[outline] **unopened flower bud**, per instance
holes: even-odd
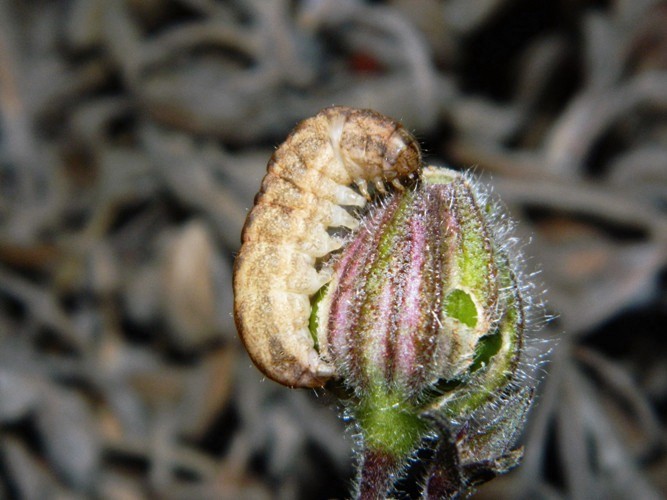
[[[365,463],[360,480],[360,497],[374,498],[373,490],[381,497],[391,485],[393,477],[425,438],[433,434],[443,422],[461,423],[488,404],[500,405],[516,377],[523,336],[524,313],[520,290],[505,244],[490,214],[492,210],[467,177],[451,169],[424,168],[421,181],[414,189],[392,193],[370,211],[335,263],[333,278],[316,299],[311,323],[323,358],[330,361],[351,395],[347,404],[360,429]],[[456,454],[462,462],[493,460],[509,450],[510,443],[492,449],[460,435]]]

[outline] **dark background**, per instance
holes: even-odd
[[[354,435],[345,428],[327,394],[290,390],[261,378],[240,347],[231,318],[231,265],[245,217],[271,154],[296,122],[331,104],[373,108],[402,121],[419,138],[429,163],[470,168],[493,187],[518,223],[517,234],[533,241],[524,250],[555,319],[532,336],[545,376],[525,434],[526,456],[520,469],[485,486],[478,495],[487,498],[659,498],[667,493],[666,417],[667,406],[667,3],[653,0],[584,1],[484,0],[307,1],[119,0],[38,1],[0,0],[0,498],[342,498],[351,485]]]

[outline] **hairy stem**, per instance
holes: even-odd
[[[389,490],[392,486],[394,482],[396,473],[399,467],[399,462],[398,457],[384,450],[372,449],[366,449],[364,452],[358,480],[357,493],[356,498],[359,500],[378,500],[385,499]]]

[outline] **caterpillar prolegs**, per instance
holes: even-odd
[[[322,110],[315,116],[299,123],[272,156],[253,207],[248,215],[242,234],[242,246],[236,259],[234,272],[235,320],[241,338],[254,363],[269,378],[292,387],[320,387],[333,375],[333,368],[319,353],[309,330],[310,298],[331,279],[327,269],[317,270],[316,262],[341,247],[342,241],[329,233],[330,228],[356,229],[358,222],[344,207],[363,207],[369,198],[368,183],[383,193],[387,182],[402,190],[401,179],[413,176],[421,167],[421,153],[417,140],[397,122],[374,111],[335,106]]]

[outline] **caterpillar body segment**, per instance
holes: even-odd
[[[344,242],[328,233],[330,228],[355,229],[359,223],[344,207],[364,207],[369,197],[368,184],[383,193],[387,182],[401,189],[400,179],[418,174],[421,167],[421,153],[417,141],[399,123],[373,111],[334,106],[326,109],[297,125],[270,160],[253,208],[248,215],[242,235],[242,245],[236,260],[234,273],[235,317],[238,331],[254,363],[269,378],[290,387],[320,387],[334,375],[333,368],[318,352],[308,324],[311,312],[310,297],[331,280],[330,270],[316,268],[317,260],[340,248]]]

